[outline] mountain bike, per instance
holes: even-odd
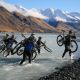
[[[48,52],[52,53],[52,50],[48,47],[46,45],[46,41],[44,41],[44,43],[40,46],[42,47]]]
[[[24,45],[23,44],[24,40],[23,40],[20,42],[19,43],[17,46],[17,55],[19,55],[19,56],[23,54],[24,50]],[[35,46],[32,50],[32,59],[33,61],[36,57],[38,53],[37,50],[37,45],[35,43]],[[42,47],[43,46],[45,50],[51,53],[53,51],[45,45],[45,43],[44,41],[44,45],[40,46]],[[22,34],[20,35],[26,39],[27,38],[23,35],[25,34]]]
[[[78,48],[78,45],[75,39],[75,37],[74,35],[71,39],[70,44],[70,48],[72,53],[76,52]],[[57,38],[57,43],[59,46],[63,46],[65,39],[65,37],[64,32],[66,31],[62,30],[62,35],[58,35]]]
[[[0,53],[4,50],[5,44],[3,40],[1,40],[0,43]]]
[[[19,57],[20,56],[24,53],[24,44],[23,43],[26,38],[23,34],[21,34],[23,38],[24,36],[25,39],[19,42],[16,46],[16,53]],[[33,48],[31,54],[32,52],[32,60],[34,60],[36,58],[37,54],[36,47]]]
[[[16,54],[15,46],[13,49],[7,47],[7,45],[3,42],[4,43],[0,45],[0,53],[2,53],[4,57],[6,57],[11,54],[14,55],[12,54]]]

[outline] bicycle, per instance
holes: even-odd
[[[24,45],[23,44],[24,40],[20,41],[22,42],[18,42],[20,43],[16,46],[18,46],[17,51],[17,55],[19,55],[19,56],[23,54],[24,50]],[[35,43],[35,46],[32,50],[32,59],[33,61],[36,57],[38,53],[37,50],[37,45]],[[51,53],[53,51],[45,45],[45,41],[44,43],[41,47],[43,46],[45,50]],[[26,38],[23,33],[22,35],[21,33],[22,37]]]
[[[24,53],[24,43],[23,45],[24,40],[20,41],[16,46],[17,49],[16,50],[17,55],[20,56]],[[32,58],[30,59],[34,60],[36,57],[37,55],[36,48],[35,46],[32,50]],[[22,37],[27,38],[22,34],[21,33]]]
[[[75,40],[76,37],[74,35],[71,39],[70,44],[71,53],[73,53],[77,51],[78,47],[78,45],[76,41]],[[58,35],[57,38],[57,43],[59,46],[63,46],[65,38],[64,32],[66,31],[62,30],[62,35]]]
[[[0,53],[2,53],[4,57],[6,57],[10,54],[16,54],[17,53],[15,49],[15,47],[12,49],[8,48],[6,44],[4,42],[1,46],[0,44]]]
[[[0,53],[1,53],[5,50],[5,46],[6,46],[4,41],[2,39],[0,42]]]
[[[46,45],[46,41],[40,46],[42,47],[47,51],[51,53],[52,53],[52,50],[48,47]]]

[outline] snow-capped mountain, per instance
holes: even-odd
[[[79,17],[80,19],[80,17],[79,15],[77,19],[74,14],[72,15],[64,11],[62,11],[58,9],[49,8],[41,12],[42,14],[46,16],[50,19],[54,19],[58,21],[69,22],[80,20]],[[80,15],[80,13],[77,14]],[[74,15],[74,16],[73,17],[73,15]],[[77,15],[76,14],[76,16],[77,16]]]
[[[41,19],[30,16],[26,17],[16,12],[12,13],[8,11],[8,10],[1,6],[0,7],[0,32],[56,32],[56,29],[48,24],[46,22]]]
[[[74,17],[79,20],[80,20],[80,13],[76,12],[72,12],[68,14]]]
[[[46,15],[41,14],[40,10],[33,8],[28,10],[27,10],[25,14],[25,16],[31,16],[43,19],[48,19],[48,17],[44,16]]]
[[[70,12],[70,13],[65,11],[59,10],[61,9],[57,9],[49,8],[44,10],[34,9],[36,8],[28,9],[27,9],[20,5],[21,6],[9,4],[3,1],[0,1],[0,5],[4,7],[9,11],[11,12],[15,11],[20,13],[25,16],[31,16],[39,18],[44,19],[48,21],[49,20],[53,20],[65,22],[75,22],[73,23],[80,21],[80,13],[76,12]]]

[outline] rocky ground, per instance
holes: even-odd
[[[42,77],[38,80],[80,80],[80,59],[75,61],[71,64],[68,64],[68,65],[61,68],[56,72],[54,72],[51,74],[47,76],[43,77]]]

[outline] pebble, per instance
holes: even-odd
[[[77,60],[73,62],[73,63],[63,67],[59,69],[60,68],[55,68],[59,70],[56,72],[54,72],[47,76],[42,77],[39,79],[37,80],[80,80],[80,59]]]

